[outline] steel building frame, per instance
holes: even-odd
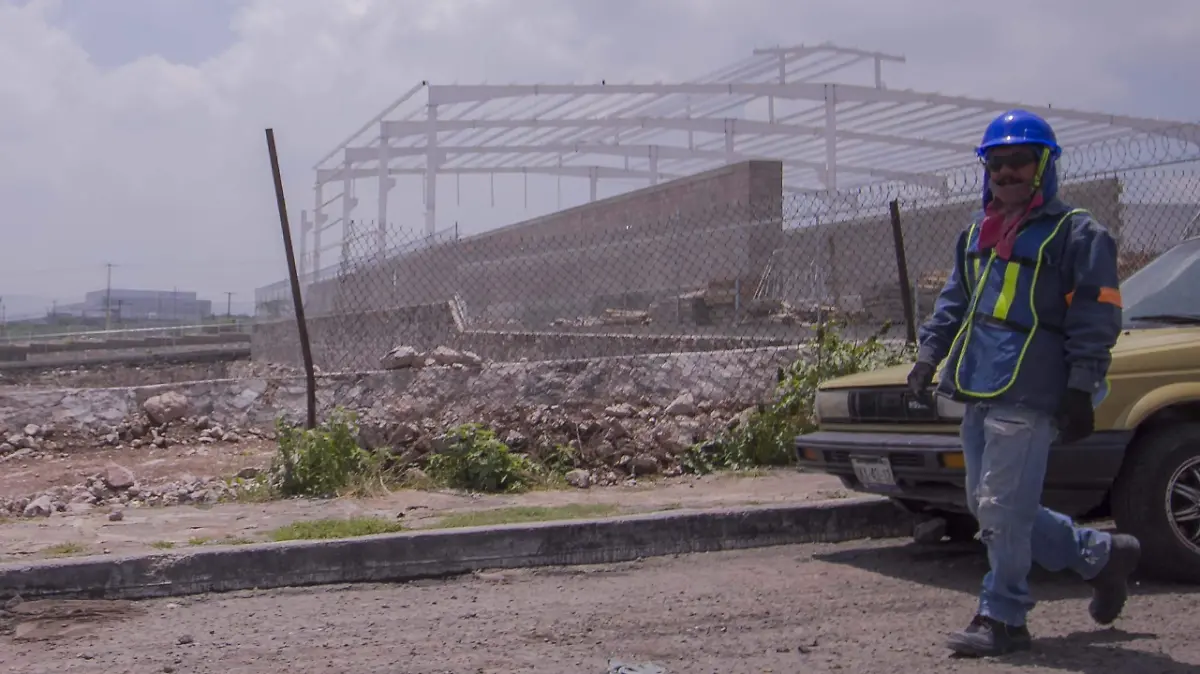
[[[589,180],[594,201],[600,179],[645,179],[649,185],[747,159],[771,159],[784,162],[786,191],[822,194],[877,181],[899,182],[917,189],[944,193],[948,188],[947,173],[968,163],[982,127],[1000,111],[1017,107],[1038,110],[1053,123],[1063,145],[1092,143],[1135,133],[1179,134],[1178,122],[886,88],[883,79],[883,63],[905,63],[905,56],[827,44],[757,49],[749,57],[687,83],[666,84],[439,85],[423,82],[412,88],[317,162],[313,215],[302,214],[301,265],[307,267],[307,239],[312,236],[312,269],[320,270],[321,233],[341,222],[346,240],[356,206],[352,183],[363,178],[378,180],[378,231],[380,251],[385,247],[389,192],[399,176],[423,176],[426,236],[437,231],[437,175],[503,174],[565,176]],[[874,65],[874,81],[866,85],[829,79],[865,62]],[[745,106],[765,102],[765,119],[747,119]],[[331,219],[327,210],[340,198],[340,217]],[[341,193],[327,197],[328,187],[341,183]],[[1196,128],[1188,128],[1186,138],[1195,143]],[[374,127],[375,138],[362,139]]]

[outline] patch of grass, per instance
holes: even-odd
[[[476,526],[488,526],[504,524],[577,519],[609,515],[618,511],[618,507],[610,504],[572,504],[557,507],[519,506],[450,514],[440,519],[436,528],[454,528]]]
[[[0,517],[0,526],[1,526],[13,523],[15,520],[11,518],[5,517]]]
[[[331,497],[355,494],[367,494],[386,489],[386,484],[392,476],[386,468],[385,455],[381,452],[368,452],[358,445],[359,429],[355,413],[338,407],[331,414],[330,419],[313,429],[305,429],[288,424],[281,419],[277,422],[278,452],[271,465],[268,483],[273,491],[284,496]]]
[[[431,478],[450,487],[477,492],[500,493],[514,493],[528,490],[536,480],[537,466],[526,457],[514,452],[489,429],[478,424],[465,424],[452,430],[442,437],[444,447],[429,459],[426,471]]]
[[[398,522],[380,517],[354,517],[343,519],[334,518],[294,522],[274,530],[270,534],[273,541],[340,539],[404,531],[404,527]]]
[[[176,545],[173,541],[157,541],[150,543],[151,547],[164,550],[173,549]]]
[[[815,429],[814,404],[817,390],[824,381],[852,374],[900,364],[916,358],[913,347],[896,348],[883,341],[891,326],[887,324],[863,341],[844,336],[842,321],[828,321],[817,326],[815,337],[810,341],[815,355],[802,357],[778,371],[774,402],[761,404],[741,423],[718,439],[691,447],[681,461],[686,472],[704,474],[724,469],[739,471],[757,467],[783,466],[794,464],[794,437]]]
[[[188,544],[190,546],[201,546],[206,544],[212,540],[210,537],[193,537],[189,539]]]
[[[74,542],[66,542],[53,545],[43,549],[42,552],[49,556],[55,557],[70,556],[82,554],[86,551],[86,547],[82,544]]]

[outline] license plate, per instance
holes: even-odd
[[[851,457],[851,463],[857,479],[866,487],[875,487],[892,488],[896,487],[896,481],[889,461],[885,458],[861,458]]]

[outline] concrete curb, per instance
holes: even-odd
[[[97,556],[39,562],[0,565],[0,601],[18,594],[24,598],[108,598],[141,599],[239,590],[364,582],[394,582],[453,575],[484,569],[611,563],[647,557],[804,543],[901,536],[911,534],[911,518],[887,500],[872,497],[792,505],[663,512],[611,518],[420,531],[327,541],[306,541],[230,546],[146,555]]]

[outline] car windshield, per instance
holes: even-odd
[[[1164,253],[1136,272],[1121,284],[1124,324],[1128,327],[1148,327],[1153,324],[1167,325],[1178,324],[1200,324],[1200,263],[1200,238],[1193,238],[1178,245]]]

